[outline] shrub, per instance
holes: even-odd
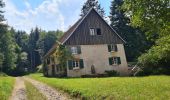
[[[170,59],[170,34],[169,36],[160,38],[156,43],[156,45],[152,47],[151,48],[148,52],[142,55],[138,58],[138,64],[146,74],[153,75],[166,74],[170,75],[170,61],[169,63]]]
[[[108,77],[108,75],[106,74],[97,74],[89,75],[85,74],[87,75],[81,75],[82,78],[92,78],[99,77],[97,78],[104,77]]]
[[[109,77],[114,76],[119,76],[119,73],[117,71],[113,70],[111,71],[105,71],[105,72]]]
[[[6,73],[0,72],[0,76],[8,76]]]

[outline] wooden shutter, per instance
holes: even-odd
[[[116,43],[115,46],[115,50],[117,53],[118,49]]]
[[[118,58],[117,56],[118,64],[121,64],[121,60],[119,56]]]
[[[69,70],[72,70],[73,68],[73,64],[72,60],[68,60],[68,64]]]
[[[84,64],[83,59],[80,59],[80,63],[79,61],[80,65],[81,70],[83,67],[84,69]]]
[[[109,60],[109,65],[112,65],[113,63],[113,57],[110,57]]]
[[[111,45],[108,45],[108,52],[111,52]]]
[[[79,54],[81,54],[81,46],[77,46],[78,55]]]

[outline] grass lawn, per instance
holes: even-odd
[[[15,78],[11,77],[6,77],[0,76],[0,100],[8,100],[11,95],[13,88],[13,87],[15,83]]]
[[[101,78],[70,78],[66,79],[58,78],[48,78],[44,77],[40,74],[33,74],[29,76],[44,83],[45,83],[57,89],[63,90],[75,97],[78,96],[82,96],[80,97],[90,100],[88,99],[104,100],[102,99],[113,100],[113,99],[120,100],[166,100],[170,100],[170,76],[159,76],[139,77],[121,77]]]
[[[47,97],[43,96],[43,94],[42,94],[30,83],[26,81],[25,82],[26,87],[27,99],[30,100],[46,100],[46,98]]]

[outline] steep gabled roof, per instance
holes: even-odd
[[[59,41],[60,42],[62,43],[60,44],[64,44],[68,39],[74,32],[83,21],[90,13],[90,11],[91,13],[93,9],[101,18],[112,30],[125,44],[127,42],[123,39],[122,38],[109,24],[105,21],[97,11],[93,8],[91,8],[88,13],[77,21],[68,31],[66,31]]]
[[[74,32],[79,26],[83,21],[90,13],[90,12],[95,11],[101,18],[112,30],[124,43],[126,43],[125,40],[123,40],[119,34],[109,25],[108,24],[100,15],[94,8],[91,8],[88,13],[77,21],[74,25],[69,28],[59,40],[58,43],[57,43],[53,45],[53,46],[44,57],[45,58],[53,52],[54,52],[54,51],[58,45],[59,42],[60,44],[64,44],[71,36]]]
[[[80,18],[74,25],[69,28],[59,40],[59,42],[63,43],[68,36],[74,31],[83,18]]]

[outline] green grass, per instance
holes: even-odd
[[[101,100],[105,99],[110,100],[116,99],[117,100],[170,100],[170,76],[159,76],[139,77],[122,77],[102,78],[71,78],[67,79],[51,78],[42,77],[42,75],[40,74],[33,74],[29,76],[44,83],[45,83],[57,89],[63,90],[73,96],[81,96],[81,97],[89,100],[90,99]]]
[[[30,100],[46,100],[46,98],[47,97],[43,96],[43,94],[42,94],[38,91],[39,90],[35,88],[30,82],[26,81],[25,82],[26,89],[27,99]]]
[[[11,95],[15,82],[15,78],[11,77],[6,77],[0,76],[0,100],[8,100]]]

